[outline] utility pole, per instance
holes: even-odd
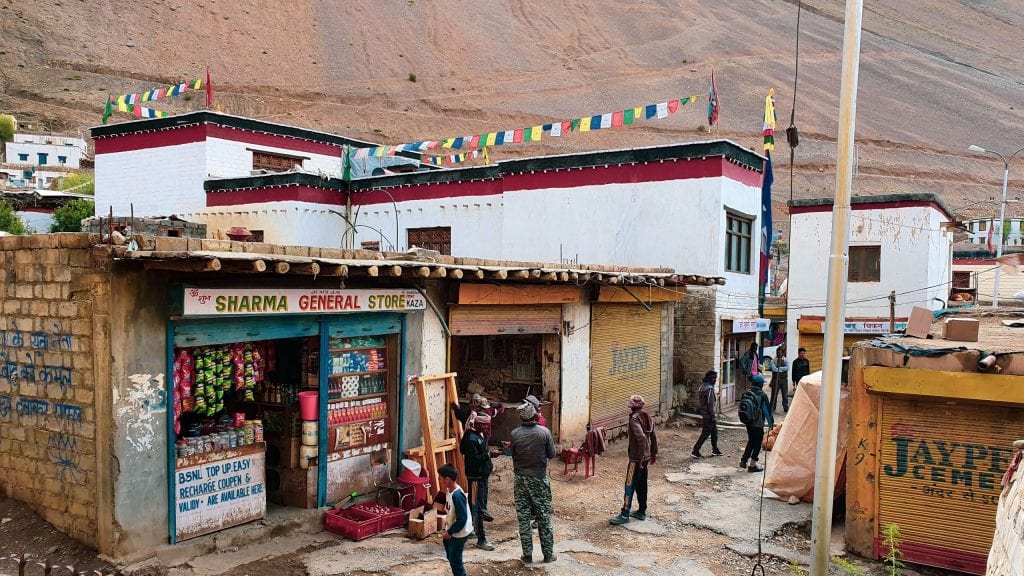
[[[825,328],[824,356],[816,454],[814,496],[812,511],[812,532],[810,576],[828,576],[830,561],[830,542],[835,483],[838,427],[848,266],[849,261],[848,252],[853,172],[854,168],[856,109],[863,6],[863,0],[847,0],[846,4],[837,149],[836,191],[832,214],[832,227]]]
[[[890,327],[889,334],[895,334],[895,312],[896,294],[894,290],[889,294],[890,310]]]
[[[1009,162],[1018,154],[1024,150],[1024,146],[1007,156],[995,151],[971,144],[968,148],[970,152],[978,154],[986,153],[994,155],[1000,158],[1004,164],[1001,193],[1000,210],[998,234],[999,239],[996,249],[996,259],[998,260],[1002,255],[1002,250],[1004,242],[1005,213],[1007,190]],[[994,284],[994,291],[992,303],[992,309],[998,309],[1001,270],[1001,266],[997,265],[995,269]]]

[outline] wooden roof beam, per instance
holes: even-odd
[[[211,259],[193,260],[163,260],[145,261],[144,266],[145,269],[155,269],[188,272],[198,272],[219,271],[222,267],[221,261],[217,258],[209,258]]]

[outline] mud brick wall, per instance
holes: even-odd
[[[98,541],[97,416],[96,387],[104,368],[95,361],[96,355],[109,354],[109,335],[101,335],[109,306],[108,255],[91,252],[98,235],[78,234],[45,234],[0,237],[0,430],[0,489],[8,496],[32,505],[53,526],[82,542],[95,547]]]
[[[675,312],[673,366],[673,408],[695,412],[699,407],[697,394],[705,372],[709,370],[718,370],[715,360],[716,331],[715,310],[715,294],[712,289],[691,287],[686,298],[676,304]]]

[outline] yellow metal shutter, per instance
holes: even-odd
[[[550,334],[557,334],[561,332],[562,320],[560,305],[536,305],[524,306],[491,305],[487,306],[451,306],[449,327],[453,335],[460,336],[485,335]]]
[[[638,304],[594,304],[592,308],[591,333],[591,395],[590,418],[592,426],[614,427],[628,422],[629,410],[626,403],[631,395],[640,394],[646,399],[648,412],[654,414],[660,411],[661,383],[661,310],[657,305],[650,312]]]
[[[806,348],[806,356],[810,364],[810,370],[812,373],[822,369],[824,353],[823,354],[824,340],[824,335],[817,333],[800,333],[799,347]],[[877,335],[845,335],[843,341],[844,351],[843,356],[849,355],[850,350],[854,344],[860,341],[871,339],[878,337]]]
[[[904,559],[912,562],[979,574],[984,573],[986,560],[993,538],[1001,478],[1012,455],[1011,445],[1024,428],[1024,412],[1020,408],[932,402],[883,397],[881,403],[880,452],[878,476],[877,543],[881,543],[883,529],[891,523],[900,528]],[[876,545],[879,555],[886,553]]]

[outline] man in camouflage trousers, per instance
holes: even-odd
[[[536,422],[537,411],[534,405],[528,402],[518,408],[523,423],[511,433],[511,453],[514,470],[514,498],[522,550],[522,560],[525,565],[533,562],[533,544],[531,526],[531,520],[536,519],[545,563],[555,562],[552,521],[552,496],[547,470],[548,460],[556,456],[556,449],[550,431]]]

